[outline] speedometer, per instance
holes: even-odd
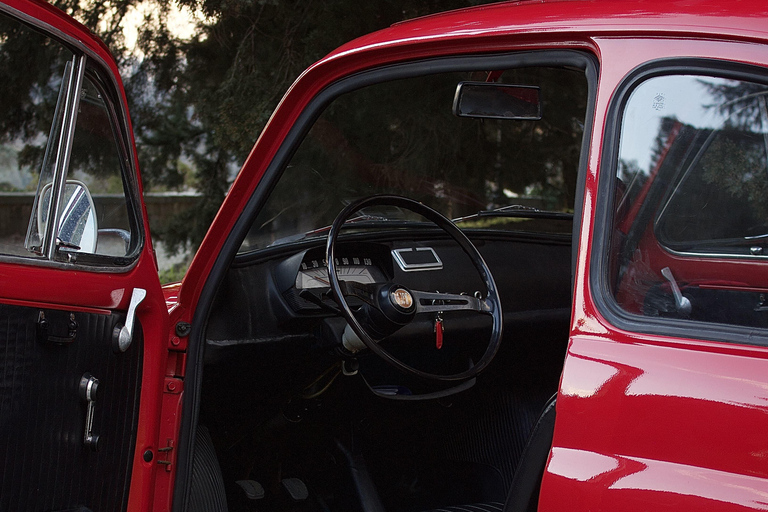
[[[379,271],[374,266],[354,265],[337,266],[337,276],[343,280],[365,284],[369,284],[383,281],[383,277]],[[327,267],[323,266],[303,268],[297,274],[295,285],[297,289],[307,289],[326,288],[330,287]]]

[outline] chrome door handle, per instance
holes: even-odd
[[[138,306],[145,298],[147,293],[145,289],[138,288],[134,288],[132,294],[131,299],[126,318],[125,324],[122,328],[116,327],[113,332],[113,347],[116,353],[120,353],[125,352],[129,347],[133,340],[133,335],[135,320],[136,310]]]

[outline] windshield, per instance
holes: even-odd
[[[441,73],[375,84],[340,96],[319,117],[291,159],[243,243],[241,253],[310,236],[321,235],[343,207],[356,199],[375,194],[399,194],[425,203],[450,218],[471,217],[461,220],[461,228],[505,229],[569,233],[572,225],[561,217],[521,216],[519,212],[540,210],[572,213],[587,100],[587,81],[582,70],[547,67],[531,67],[501,71]],[[490,82],[540,87],[541,120],[521,120],[457,117],[451,111],[458,84],[463,81]],[[392,225],[392,221],[419,221],[411,213],[389,207],[385,210],[365,211],[358,222]],[[478,212],[498,209],[511,212],[508,216],[494,215],[472,216]]]

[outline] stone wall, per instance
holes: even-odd
[[[4,238],[15,237],[25,238],[34,199],[34,193],[0,192],[0,237]],[[194,207],[199,198],[198,194],[182,193],[151,193],[145,195],[144,200],[146,205],[151,228],[173,215],[187,209]],[[124,198],[119,194],[109,194],[107,195],[94,195],[93,198],[97,212],[106,212],[118,210],[122,210]]]

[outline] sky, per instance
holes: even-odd
[[[655,139],[658,133],[660,122],[663,117],[673,117],[685,124],[700,128],[720,128],[725,120],[725,116],[717,109],[707,108],[717,102],[708,91],[702,82],[722,84],[731,84],[737,82],[720,78],[684,75],[673,75],[652,78],[644,82],[633,91],[625,108],[621,140],[620,158],[627,161],[636,160],[641,170],[649,172]]]
[[[183,39],[188,39],[193,35],[196,28],[197,23],[204,20],[204,16],[199,12],[194,12],[186,7],[179,7],[175,2],[171,2],[168,23],[169,28],[173,34]],[[138,27],[144,22],[145,16],[154,14],[157,11],[156,4],[153,0],[146,0],[130,10],[124,19],[122,25],[126,47],[138,53],[135,47],[138,35]]]

